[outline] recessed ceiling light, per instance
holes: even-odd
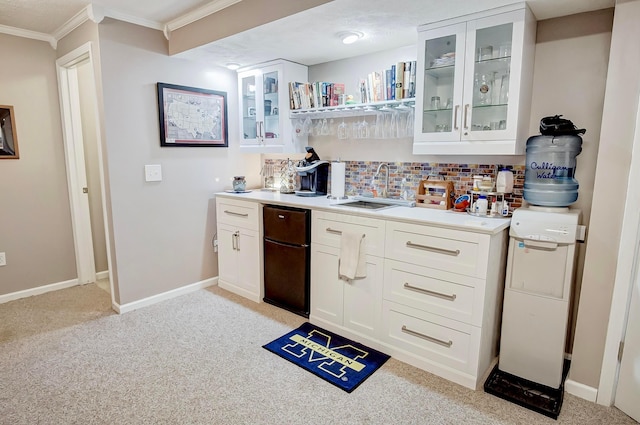
[[[343,32],[338,34],[338,37],[341,39],[343,44],[351,44],[357,41],[363,37],[364,35],[363,33],[355,31],[351,31],[347,32]]]
[[[231,70],[237,70],[240,66],[240,64],[236,63],[227,63],[226,67]]]

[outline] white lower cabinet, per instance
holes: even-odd
[[[217,218],[219,278],[218,285],[222,288],[230,291],[256,302],[261,302],[263,295],[261,276],[261,255],[260,250],[261,244],[259,220],[259,203],[217,198],[216,203]]]
[[[507,231],[502,231],[494,235],[440,227],[314,211],[312,227],[311,282],[311,322],[354,339],[386,353],[400,360],[475,390],[482,384],[497,357],[506,253]],[[340,232],[347,229],[363,233],[368,277],[360,280],[346,281],[339,279]]]
[[[384,221],[359,217],[313,211],[312,216],[311,281],[311,304],[310,321],[334,331],[342,332],[346,336],[358,339],[362,338],[378,340],[381,336],[382,290],[383,276],[383,258],[370,253],[382,253],[384,240]],[[363,249],[365,249],[366,277],[347,281],[339,278],[340,243],[340,233],[345,229],[364,233]]]
[[[338,277],[338,271],[340,255],[340,248],[319,245],[312,248],[311,260],[312,264],[311,273],[311,314],[315,319],[341,326],[366,336],[376,338],[380,338],[380,314],[382,306],[382,287],[383,265],[382,259],[369,255],[365,256],[367,277],[348,281],[343,280]]]
[[[386,227],[384,297],[383,306],[384,342],[389,348],[392,356],[467,387],[475,389],[482,384],[497,356],[506,252],[506,231],[493,235],[405,223],[388,222]]]

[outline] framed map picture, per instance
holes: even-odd
[[[228,147],[227,110],[226,92],[225,92],[168,84],[158,82],[157,87],[161,146],[187,146]]]

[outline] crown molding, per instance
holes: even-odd
[[[243,0],[215,0],[188,13],[167,23],[164,28],[164,33],[166,38],[169,39],[170,32],[185,26],[205,17],[238,3]]]
[[[149,20],[122,13],[112,9],[103,9],[104,17],[107,17],[130,23],[149,28],[162,31],[164,30],[165,25],[156,21]]]
[[[102,8],[99,7],[92,4],[89,4],[52,33],[52,36],[57,40],[59,40],[67,35],[84,23],[90,20],[98,25],[105,17]]]
[[[55,40],[59,40],[67,35],[85,22],[91,21],[97,24],[101,23],[105,17],[107,17],[134,24],[162,31],[165,28],[163,24],[153,21],[140,18],[113,10],[109,9],[93,4],[89,4],[54,32],[53,36]]]
[[[2,33],[25,38],[48,42],[52,47],[53,49],[57,49],[57,39],[51,35],[44,33],[37,32],[8,26],[4,25],[0,25],[0,33]]]

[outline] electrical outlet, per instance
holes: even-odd
[[[6,256],[5,252],[0,252],[0,266],[5,266],[6,264]]]

